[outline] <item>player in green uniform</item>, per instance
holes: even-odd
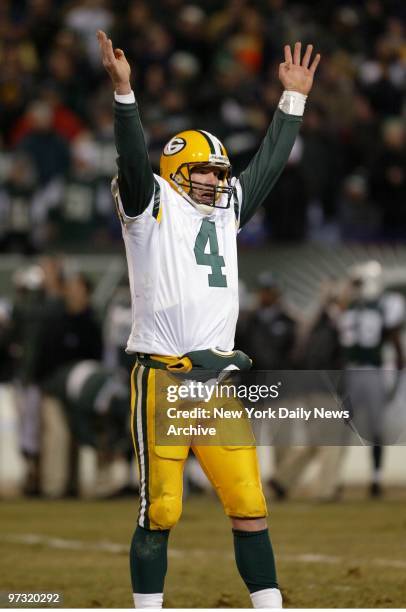
[[[373,471],[370,486],[370,493],[373,498],[381,494],[381,480],[383,449],[383,437],[385,406],[388,400],[388,395],[385,385],[383,366],[384,345],[392,344],[396,359],[396,367],[399,371],[403,368],[404,356],[400,335],[405,319],[405,302],[400,294],[384,291],[382,267],[377,261],[369,261],[352,267],[350,271],[350,281],[351,285],[347,304],[338,320],[339,336],[345,368],[346,393],[353,409],[353,421],[361,436],[372,444]]]

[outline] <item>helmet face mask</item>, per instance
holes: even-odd
[[[228,184],[228,180],[230,173],[230,167],[226,168],[225,167],[212,164],[207,164],[203,162],[198,164],[186,163],[179,167],[178,172],[170,177],[175,184],[180,188],[198,205],[209,206],[213,208],[228,208],[230,203],[230,198],[227,198],[226,203],[221,203],[221,198],[222,194],[231,195],[232,189]],[[219,170],[217,185],[202,182],[192,179],[193,173],[204,173],[204,171],[217,170]]]
[[[173,189],[177,192],[188,202],[203,214],[207,215],[212,213],[214,208],[229,209],[233,189],[229,183],[231,172],[231,166],[224,147],[218,139],[207,132],[196,130],[190,130],[176,135],[167,143],[161,156],[160,171],[161,177],[167,180]],[[195,178],[192,180],[193,173],[202,174],[218,170],[218,185]]]

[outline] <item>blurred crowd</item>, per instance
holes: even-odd
[[[131,326],[130,296],[128,288],[116,291],[109,310],[104,313],[97,312],[92,304],[93,287],[90,278],[78,270],[67,270],[62,258],[44,257],[36,264],[18,269],[13,277],[14,300],[0,302],[0,435],[3,448],[0,459],[0,496],[7,493],[8,481],[27,494],[41,494],[51,497],[73,494],[87,497],[95,494],[95,488],[107,495],[114,482],[117,489],[128,485],[129,463],[132,456],[129,419],[130,395],[130,372],[134,359],[127,356],[124,350]],[[106,480],[98,482],[97,477],[103,465],[107,466]]]
[[[405,113],[406,53],[405,26],[406,9],[403,0],[331,0],[327,1],[239,0],[2,0],[0,12],[0,252],[42,252],[53,247],[105,249],[119,240],[120,232],[111,204],[110,181],[115,172],[111,86],[101,65],[95,33],[100,27],[111,35],[115,45],[124,50],[133,68],[133,86],[140,105],[151,162],[156,170],[163,145],[178,130],[191,128],[208,129],[225,142],[236,174],[244,168],[260,144],[282,92],[276,75],[284,43],[311,42],[323,55],[301,130],[285,170],[267,203],[241,235],[241,242],[252,247],[268,241],[347,241],[406,240]]]
[[[128,286],[119,285],[104,312],[97,311],[92,303],[93,291],[91,279],[78,270],[69,269],[61,258],[47,256],[14,272],[14,299],[0,301],[0,497],[23,494],[56,498],[68,495],[96,498],[135,493],[137,486],[137,474],[132,450],[130,420],[130,374],[136,356],[126,354],[125,349],[131,326],[131,306]],[[379,263],[372,261],[352,267],[346,279],[331,279],[324,282],[313,311],[304,316],[287,301],[282,286],[271,272],[265,270],[257,278],[255,292],[241,291],[241,312],[237,329],[236,346],[253,358],[254,378],[258,372],[294,371],[285,386],[290,392],[279,401],[295,410],[300,406],[338,408],[351,398],[350,418],[345,421],[343,439],[336,429],[328,439],[313,418],[304,429],[300,424],[285,429],[275,425],[261,424],[259,444],[266,445],[268,455],[273,454],[273,472],[267,486],[280,500],[295,492],[308,465],[316,461],[319,470],[313,490],[314,497],[325,501],[336,499],[340,491],[342,467],[346,446],[366,441],[371,458],[370,495],[382,494],[383,452],[385,444],[396,444],[406,432],[404,413],[405,382],[401,373],[404,366],[404,342],[402,332],[406,317],[405,299],[399,294],[385,289],[383,272]],[[185,490],[205,490],[207,483],[193,458],[187,464]],[[395,395],[402,412],[388,434],[386,408]],[[339,385],[330,377],[329,372],[338,374]],[[351,431],[359,436],[354,441],[349,438]]]

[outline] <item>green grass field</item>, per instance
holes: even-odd
[[[286,607],[362,607],[401,608],[406,606],[406,517],[404,500],[388,500],[373,502],[362,500],[349,500],[339,504],[316,504],[297,502],[271,505],[270,525],[279,571],[279,581],[284,595]],[[0,592],[60,591],[64,597],[63,607],[132,607],[127,552],[137,512],[137,500],[88,502],[78,501],[26,501],[0,502]],[[250,600],[235,568],[229,524],[216,500],[206,496],[186,499],[182,520],[170,537],[170,560],[166,586],[165,607],[250,607]]]

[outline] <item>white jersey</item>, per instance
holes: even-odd
[[[215,348],[227,351],[233,349],[239,307],[238,300],[237,225],[233,202],[228,209],[215,208],[210,216],[204,216],[182,197],[161,177],[154,175],[160,187],[159,211],[153,196],[145,211],[134,219],[126,215],[115,183],[113,187],[121,220],[129,273],[129,280],[132,297],[132,329],[127,345],[127,352],[182,356],[191,351]],[[240,186],[238,180],[235,186],[241,196]]]

